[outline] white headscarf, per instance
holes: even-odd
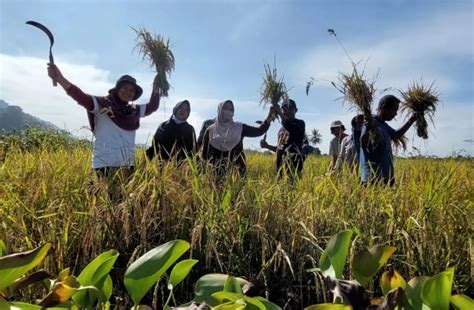
[[[223,108],[225,103],[229,102],[233,105],[233,101],[228,100],[221,102],[218,106],[218,115],[214,124],[209,127],[209,143],[215,148],[221,151],[227,152],[233,149],[240,141],[242,137],[242,123],[235,122],[231,118],[227,123],[223,117]]]
[[[185,120],[181,120],[176,117],[176,113],[179,107],[184,104],[187,104],[189,107],[190,109],[190,104],[188,100],[184,100],[179,102],[178,102],[173,109],[173,113],[171,119],[177,124],[181,124],[186,122],[187,121],[187,117]],[[189,115],[188,116],[189,118]]]

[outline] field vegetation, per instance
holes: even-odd
[[[136,173],[119,190],[120,201],[110,198],[102,183],[98,183],[90,169],[91,149],[88,143],[63,143],[60,139],[47,142],[40,134],[34,147],[28,147],[19,140],[3,137],[0,161],[0,238],[5,244],[9,253],[24,251],[51,241],[53,253],[44,260],[43,267],[53,275],[70,266],[72,274],[78,274],[94,257],[113,248],[120,253],[111,274],[113,280],[120,278],[131,263],[150,249],[174,239],[188,240],[190,248],[185,256],[199,261],[185,280],[174,292],[176,304],[192,300],[193,284],[205,273],[223,273],[264,282],[269,300],[281,306],[293,309],[319,302],[331,301],[329,292],[321,276],[307,270],[318,266],[321,253],[315,244],[324,249],[330,237],[339,231],[350,229],[355,232],[349,251],[350,256],[368,246],[379,244],[391,245],[397,249],[390,259],[391,266],[407,279],[421,275],[434,275],[454,266],[453,293],[472,294],[472,251],[474,188],[473,183],[474,161],[470,159],[399,158],[395,161],[397,182],[394,187],[360,185],[356,176],[347,170],[331,175],[325,175],[330,158],[312,156],[306,160],[302,179],[291,185],[275,177],[273,155],[248,153],[248,175],[244,180],[230,174],[221,185],[216,186],[211,173],[200,171],[198,159],[191,159],[179,167],[173,160],[159,168],[156,161],[148,162],[143,151],[138,151]],[[144,298],[152,300],[154,295],[166,300],[166,285],[159,285]],[[123,302],[127,297],[123,286],[115,285],[113,303]],[[379,279],[383,269],[366,287],[380,295]],[[30,289],[24,297],[33,301],[39,292]],[[342,276],[349,280],[351,266],[347,266]]]

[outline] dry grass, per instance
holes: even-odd
[[[402,109],[414,114],[416,118],[415,126],[416,126],[418,136],[424,139],[428,139],[428,124],[425,117],[427,116],[434,125],[433,118],[434,112],[436,111],[436,107],[439,101],[439,92],[433,87],[434,83],[433,83],[428,87],[421,82],[414,82],[408,87],[407,91],[400,91],[403,99],[402,104]]]
[[[144,28],[137,29],[131,28],[137,33],[137,43],[135,47],[142,56],[144,60],[150,61],[150,65],[153,67],[157,74],[153,83],[153,91],[158,92],[162,96],[167,97],[170,86],[169,82],[167,80],[167,75],[169,76],[175,67],[175,58],[170,48],[169,39],[165,40],[162,36],[152,34]]]

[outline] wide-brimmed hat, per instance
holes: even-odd
[[[109,90],[109,93],[112,93],[119,89],[123,84],[128,83],[133,85],[135,89],[135,95],[133,99],[133,101],[137,100],[142,94],[143,93],[143,89],[136,83],[136,79],[129,75],[122,75],[117,81],[115,87]]]
[[[333,121],[331,124],[330,128],[332,128],[343,127],[344,129],[344,126],[340,120],[335,120],[337,121]]]

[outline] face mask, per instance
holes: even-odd
[[[227,110],[223,110],[221,116],[222,122],[227,123],[231,121],[232,121],[234,113],[233,111]]]
[[[177,124],[181,124],[186,122],[186,120],[181,120],[178,118],[173,114],[172,117],[173,121]]]

